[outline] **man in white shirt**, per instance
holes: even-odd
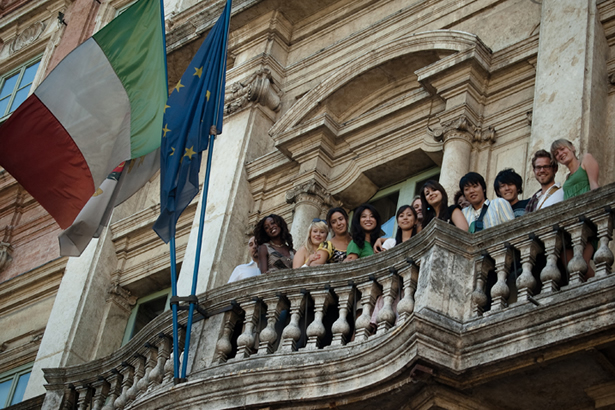
[[[229,283],[233,282],[247,278],[260,275],[261,273],[259,269],[257,264],[258,256],[258,248],[254,237],[251,237],[248,242],[248,246],[252,261],[246,264],[239,265],[234,269],[228,282]]]
[[[542,149],[536,152],[532,159],[532,164],[534,173],[536,180],[540,183],[541,187],[530,199],[526,207],[526,212],[533,212],[540,209],[545,208],[556,203],[563,201],[564,195],[563,190],[560,185],[554,181],[555,174],[557,173],[558,165],[549,152]]]
[[[514,214],[511,206],[509,202],[502,198],[496,198],[490,201],[486,197],[486,184],[484,178],[479,174],[475,172],[471,172],[462,177],[459,184],[459,188],[463,193],[465,198],[472,204],[461,211],[469,224],[469,233],[474,233],[514,219]]]

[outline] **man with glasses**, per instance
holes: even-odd
[[[549,152],[542,149],[536,152],[532,159],[532,164],[534,173],[536,180],[540,183],[541,187],[530,199],[526,207],[526,212],[532,212],[549,206],[562,201],[564,197],[564,194],[560,184],[554,182],[554,178],[558,169],[558,165]]]

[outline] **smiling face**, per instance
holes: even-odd
[[[412,230],[415,226],[417,222],[413,212],[409,209],[405,209],[405,210],[401,212],[397,218],[397,223],[399,227],[402,231],[407,231]]]
[[[441,191],[438,190],[430,187],[425,187],[424,192],[427,203],[431,206],[435,208],[439,208],[439,207],[442,202],[442,195]]]
[[[571,162],[576,158],[575,152],[568,147],[566,146],[561,146],[555,150],[553,154],[556,161],[564,165],[568,165]]]
[[[274,220],[274,219],[269,217],[265,221],[263,225],[265,232],[271,240],[272,239],[279,237],[281,230],[280,228]]]
[[[535,159],[534,170],[534,174],[537,181],[543,186],[548,186],[552,185],[554,181],[555,171],[549,159],[545,157],[539,157]]]
[[[480,208],[485,201],[485,197],[483,189],[480,184],[469,184],[463,187],[463,192],[465,197],[472,206],[476,209]]]
[[[377,222],[373,214],[372,213],[369,209],[364,209],[360,216],[360,227],[366,232],[370,232],[374,230],[377,224]]]
[[[327,230],[315,226],[311,228],[310,235],[310,240],[312,244],[316,247],[317,247],[323,242],[324,242],[327,236]]]
[[[415,210],[417,214],[417,218],[420,222],[423,219],[421,202],[420,198],[418,198],[413,201],[412,206]]]
[[[330,220],[328,221],[329,225],[333,231],[336,236],[343,236],[347,233],[347,229],[348,225],[347,221],[343,214],[339,212],[334,212],[331,216]]]
[[[457,203],[462,209],[467,207],[471,205],[469,201],[466,199],[464,195],[461,195],[458,200]]]
[[[515,184],[503,183],[499,183],[499,192],[500,196],[508,201],[512,205],[518,202],[518,197],[519,193],[517,188]]]

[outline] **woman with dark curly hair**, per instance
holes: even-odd
[[[363,204],[356,209],[352,219],[352,223],[350,231],[352,239],[347,248],[347,257],[344,262],[355,260],[359,258],[369,256],[373,254],[373,247],[380,236],[381,226],[381,219],[379,214],[375,208],[369,204]]]
[[[282,269],[291,269],[293,259],[295,252],[293,248],[293,240],[286,223],[280,216],[272,214],[265,217],[259,221],[254,230],[254,234],[258,247],[258,267],[262,273],[267,273]]]
[[[428,180],[424,185],[420,194],[421,198],[423,213],[423,218],[422,225],[424,229],[432,220],[437,218],[454,225],[463,230],[468,230],[468,224],[461,210],[454,205],[450,207],[448,205],[448,196],[441,184],[434,180]]]

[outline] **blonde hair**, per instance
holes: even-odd
[[[572,151],[576,158],[576,150],[574,146],[569,140],[563,139],[556,139],[552,144],[550,150],[552,157],[553,155],[553,160],[555,160],[555,154],[558,149],[563,148],[568,148]]]
[[[316,221],[318,222],[313,222],[309,225],[306,238],[303,244],[309,254],[315,253],[317,251],[317,247],[314,247],[311,240],[311,233],[312,229],[317,228],[325,232],[325,236],[328,232],[328,228],[326,223],[322,221]],[[326,241],[326,236],[325,239]]]

